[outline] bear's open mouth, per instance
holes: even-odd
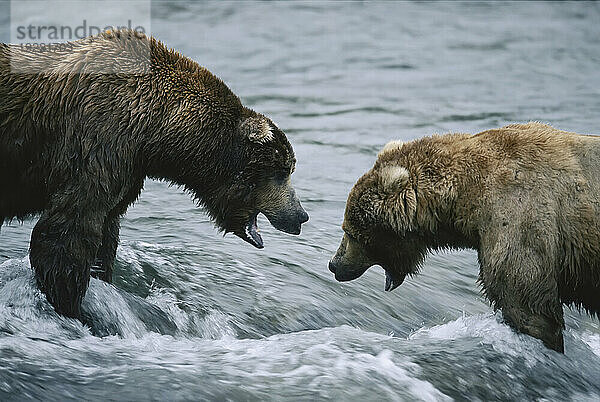
[[[247,242],[251,244],[255,247],[260,249],[264,248],[264,244],[257,225],[257,220],[258,212],[253,215],[250,218],[244,229],[243,233],[240,237]]]

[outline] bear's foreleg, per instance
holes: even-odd
[[[542,340],[545,346],[560,353],[564,353],[564,344],[562,332],[563,327],[562,306],[560,309],[560,318],[553,314],[551,315],[536,313],[526,306],[520,305],[509,304],[502,307],[503,317],[510,326],[516,330]]]
[[[128,190],[123,198],[114,209],[110,211],[104,222],[102,234],[102,242],[100,246],[94,263],[91,270],[91,275],[108,283],[112,283],[112,278],[114,263],[119,240],[120,220],[127,210],[127,209],[138,197],[143,187],[144,177],[139,177]]]
[[[119,216],[109,216],[106,219],[103,226],[102,241],[97,253],[95,261],[91,268],[91,275],[108,283],[112,283],[112,277],[114,262],[116,257],[116,253],[119,240],[120,218]]]
[[[480,280],[487,296],[496,308],[502,310],[503,316],[507,323],[516,330],[542,340],[545,346],[558,352],[564,353],[564,347],[562,331],[564,324],[562,305],[559,299],[557,283],[553,273],[553,266],[551,260],[545,261],[545,257],[552,253],[536,251],[531,248],[508,243],[504,244],[498,243],[484,251],[480,250],[480,259],[481,265]]]
[[[33,229],[30,246],[30,262],[35,271],[36,282],[41,291],[46,294],[48,300],[55,308],[58,313],[71,317],[80,317],[80,307],[89,283],[90,269],[101,243],[103,225],[106,214],[103,210],[97,197],[92,201],[83,196],[79,189],[73,189],[55,196],[49,203],[50,207],[44,212]],[[83,194],[95,194],[90,191]]]

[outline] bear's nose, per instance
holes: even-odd
[[[328,265],[330,272],[334,273],[335,275],[336,271],[336,267],[335,264],[331,261],[329,261]]]
[[[298,216],[300,224],[302,224],[308,221],[309,219],[309,215],[305,212],[307,211],[302,210],[301,212],[300,210],[299,216]]]

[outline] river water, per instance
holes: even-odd
[[[246,105],[270,116],[287,133],[299,159],[293,182],[311,218],[299,238],[275,231],[262,216],[259,221],[267,248],[258,251],[231,234],[223,238],[184,192],[163,182],[147,181],[144,193],[123,219],[114,286],[92,279],[83,305],[92,327],[58,316],[35,287],[27,255],[32,222],[5,224],[0,233],[0,400],[42,399],[269,400],[327,399],[356,400],[600,400],[600,330],[598,320],[566,308],[565,356],[546,350],[538,340],[512,332],[492,310],[476,284],[478,269],[475,252],[466,251],[430,255],[421,273],[391,293],[385,293],[383,269],[373,268],[358,280],[343,285],[335,281],[326,264],[339,243],[345,199],[355,180],[373,165],[378,150],[390,139],[409,140],[430,134],[452,131],[475,132],[515,122],[539,120],[564,130],[600,134],[600,6],[590,3],[281,3],[155,3],[152,10],[152,34],[220,76]]]

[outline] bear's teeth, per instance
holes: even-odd
[[[250,221],[248,225],[245,228],[245,234],[248,242],[249,242],[253,245],[258,248],[263,248],[264,246],[262,238],[258,231],[257,220],[256,214]]]
[[[390,274],[387,272],[386,273],[385,288],[384,290],[389,292],[393,285],[393,281]]]
[[[385,290],[386,291],[392,291],[402,284],[404,280],[405,276],[405,275],[400,274],[400,275],[397,274],[393,275],[388,271],[386,270],[385,275],[386,273]]]

